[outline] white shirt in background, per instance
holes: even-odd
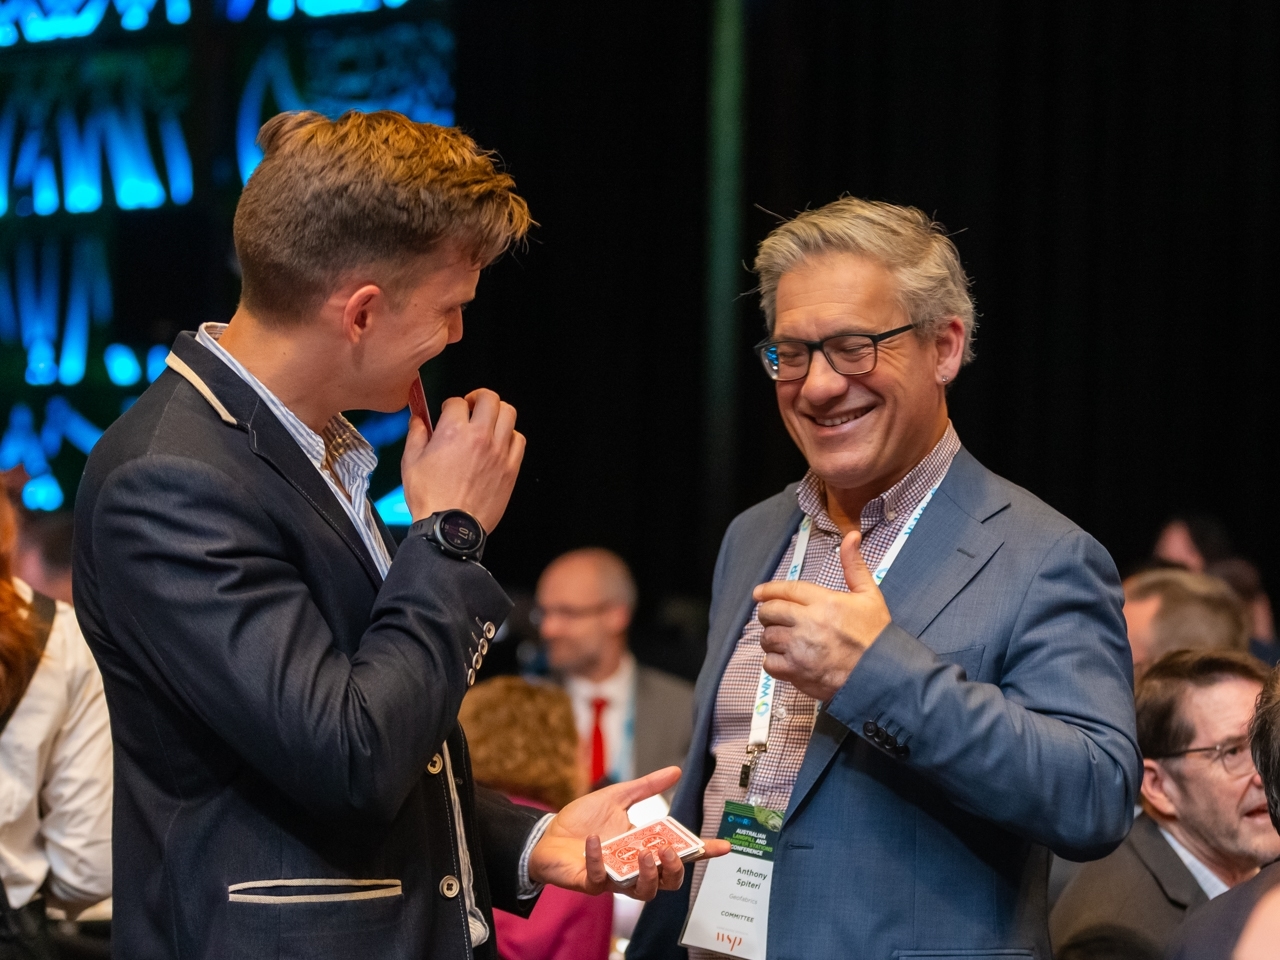
[[[634,725],[636,682],[636,662],[631,652],[626,652],[617,670],[609,677],[598,683],[579,677],[569,676],[565,678],[564,686],[572,702],[577,730],[589,759],[594,722],[593,701],[598,697],[609,702],[601,716],[601,727],[605,748],[605,772],[614,783],[634,779]]]
[[[0,871],[11,907],[17,909],[29,903],[43,887],[52,903],[77,910],[111,896],[111,867],[113,760],[108,714],[101,677],[70,606],[59,601],[45,652],[24,695],[0,737]],[[31,600],[31,587],[15,577],[14,585],[21,598]]]

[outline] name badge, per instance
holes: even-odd
[[[769,904],[774,857],[783,817],[781,812],[729,800],[726,805],[717,837],[730,841],[730,854],[709,861],[697,897],[681,935],[680,944],[687,947],[697,947],[748,960],[766,960]]]

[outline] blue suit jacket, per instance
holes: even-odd
[[[1075,860],[1101,857],[1121,842],[1130,827],[1142,772],[1136,740],[1131,672],[1118,576],[1109,555],[1094,539],[1027,492],[996,476],[962,449],[881,586],[894,620],[866,652],[842,689],[819,714],[786,814],[777,853],[769,917],[768,960],[1031,957],[1050,960],[1046,898],[1049,851]],[[697,684],[694,740],[671,812],[685,824],[703,828],[702,798],[713,767],[709,751],[714,703],[720,678],[753,608],[752,587],[770,579],[801,518],[793,487],[739,515],[725,535],[715,573],[707,658]],[[643,913],[627,956],[633,960],[682,956],[677,940],[688,909],[688,882],[682,890],[661,894]]]
[[[447,741],[457,782],[478,903],[492,926],[491,905],[527,914],[533,903],[517,899],[518,860],[539,814],[474,785],[457,716],[484,623],[504,620],[511,603],[482,565],[450,559],[418,535],[398,547],[382,532],[395,557],[385,581],[351,521],[315,467],[250,386],[185,333],[173,348],[228,411],[228,424],[190,382],[167,370],[107,432],[91,454],[76,502],[75,601],[77,616],[103,674],[115,748],[113,952],[123,960],[285,960],[321,958],[376,960],[471,960],[463,899],[452,884],[462,873],[446,779],[435,759]],[[496,957],[492,936],[474,955]]]

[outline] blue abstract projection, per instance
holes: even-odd
[[[139,52],[103,52],[81,57],[65,56],[15,59],[0,66],[0,214],[47,216],[62,210],[72,214],[97,212],[103,205],[108,174],[115,207],[124,210],[156,208],[168,201],[181,205],[190,201],[193,193],[192,163],[180,117],[186,105],[187,53],[178,48],[155,48]]]
[[[49,238],[38,244],[27,238],[16,243],[11,259],[0,260],[0,347],[20,346],[26,351],[25,381],[35,387],[59,383],[70,386],[80,383],[85,376],[91,326],[108,325],[113,318],[112,289],[106,253],[100,238],[86,235],[66,244]]]
[[[393,109],[421,122],[449,125],[454,123],[454,92],[452,84],[454,36],[442,23],[429,21],[418,23],[397,23],[378,29],[345,31],[340,35],[320,30],[306,37],[298,54],[294,58],[281,40],[268,43],[255,62],[246,80],[237,115],[236,153],[242,179],[245,183],[263,156],[255,141],[261,123],[281,110],[313,109],[334,118],[347,110]],[[300,61],[302,82],[296,83],[293,65]]]
[[[47,0],[0,0],[0,47],[15,45],[20,37],[28,42],[37,42],[80,38],[92,35],[102,24],[109,8],[114,7],[120,26],[129,31],[141,30],[149,24],[158,0]],[[190,19],[190,0],[164,0],[165,17],[170,24],[184,24]]]
[[[308,17],[322,17],[373,12],[382,9],[397,9],[405,5],[408,0],[265,0],[267,17],[276,21],[290,20],[298,10]],[[233,22],[241,22],[248,18],[256,4],[256,0],[226,0],[224,10],[226,18]]]

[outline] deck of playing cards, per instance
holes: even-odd
[[[610,878],[621,885],[629,886],[635,883],[639,875],[639,862],[642,855],[651,852],[656,853],[666,846],[671,846],[683,863],[701,856],[705,848],[702,839],[689,831],[673,818],[668,816],[653,823],[632,829],[603,843],[602,850],[606,870]]]

